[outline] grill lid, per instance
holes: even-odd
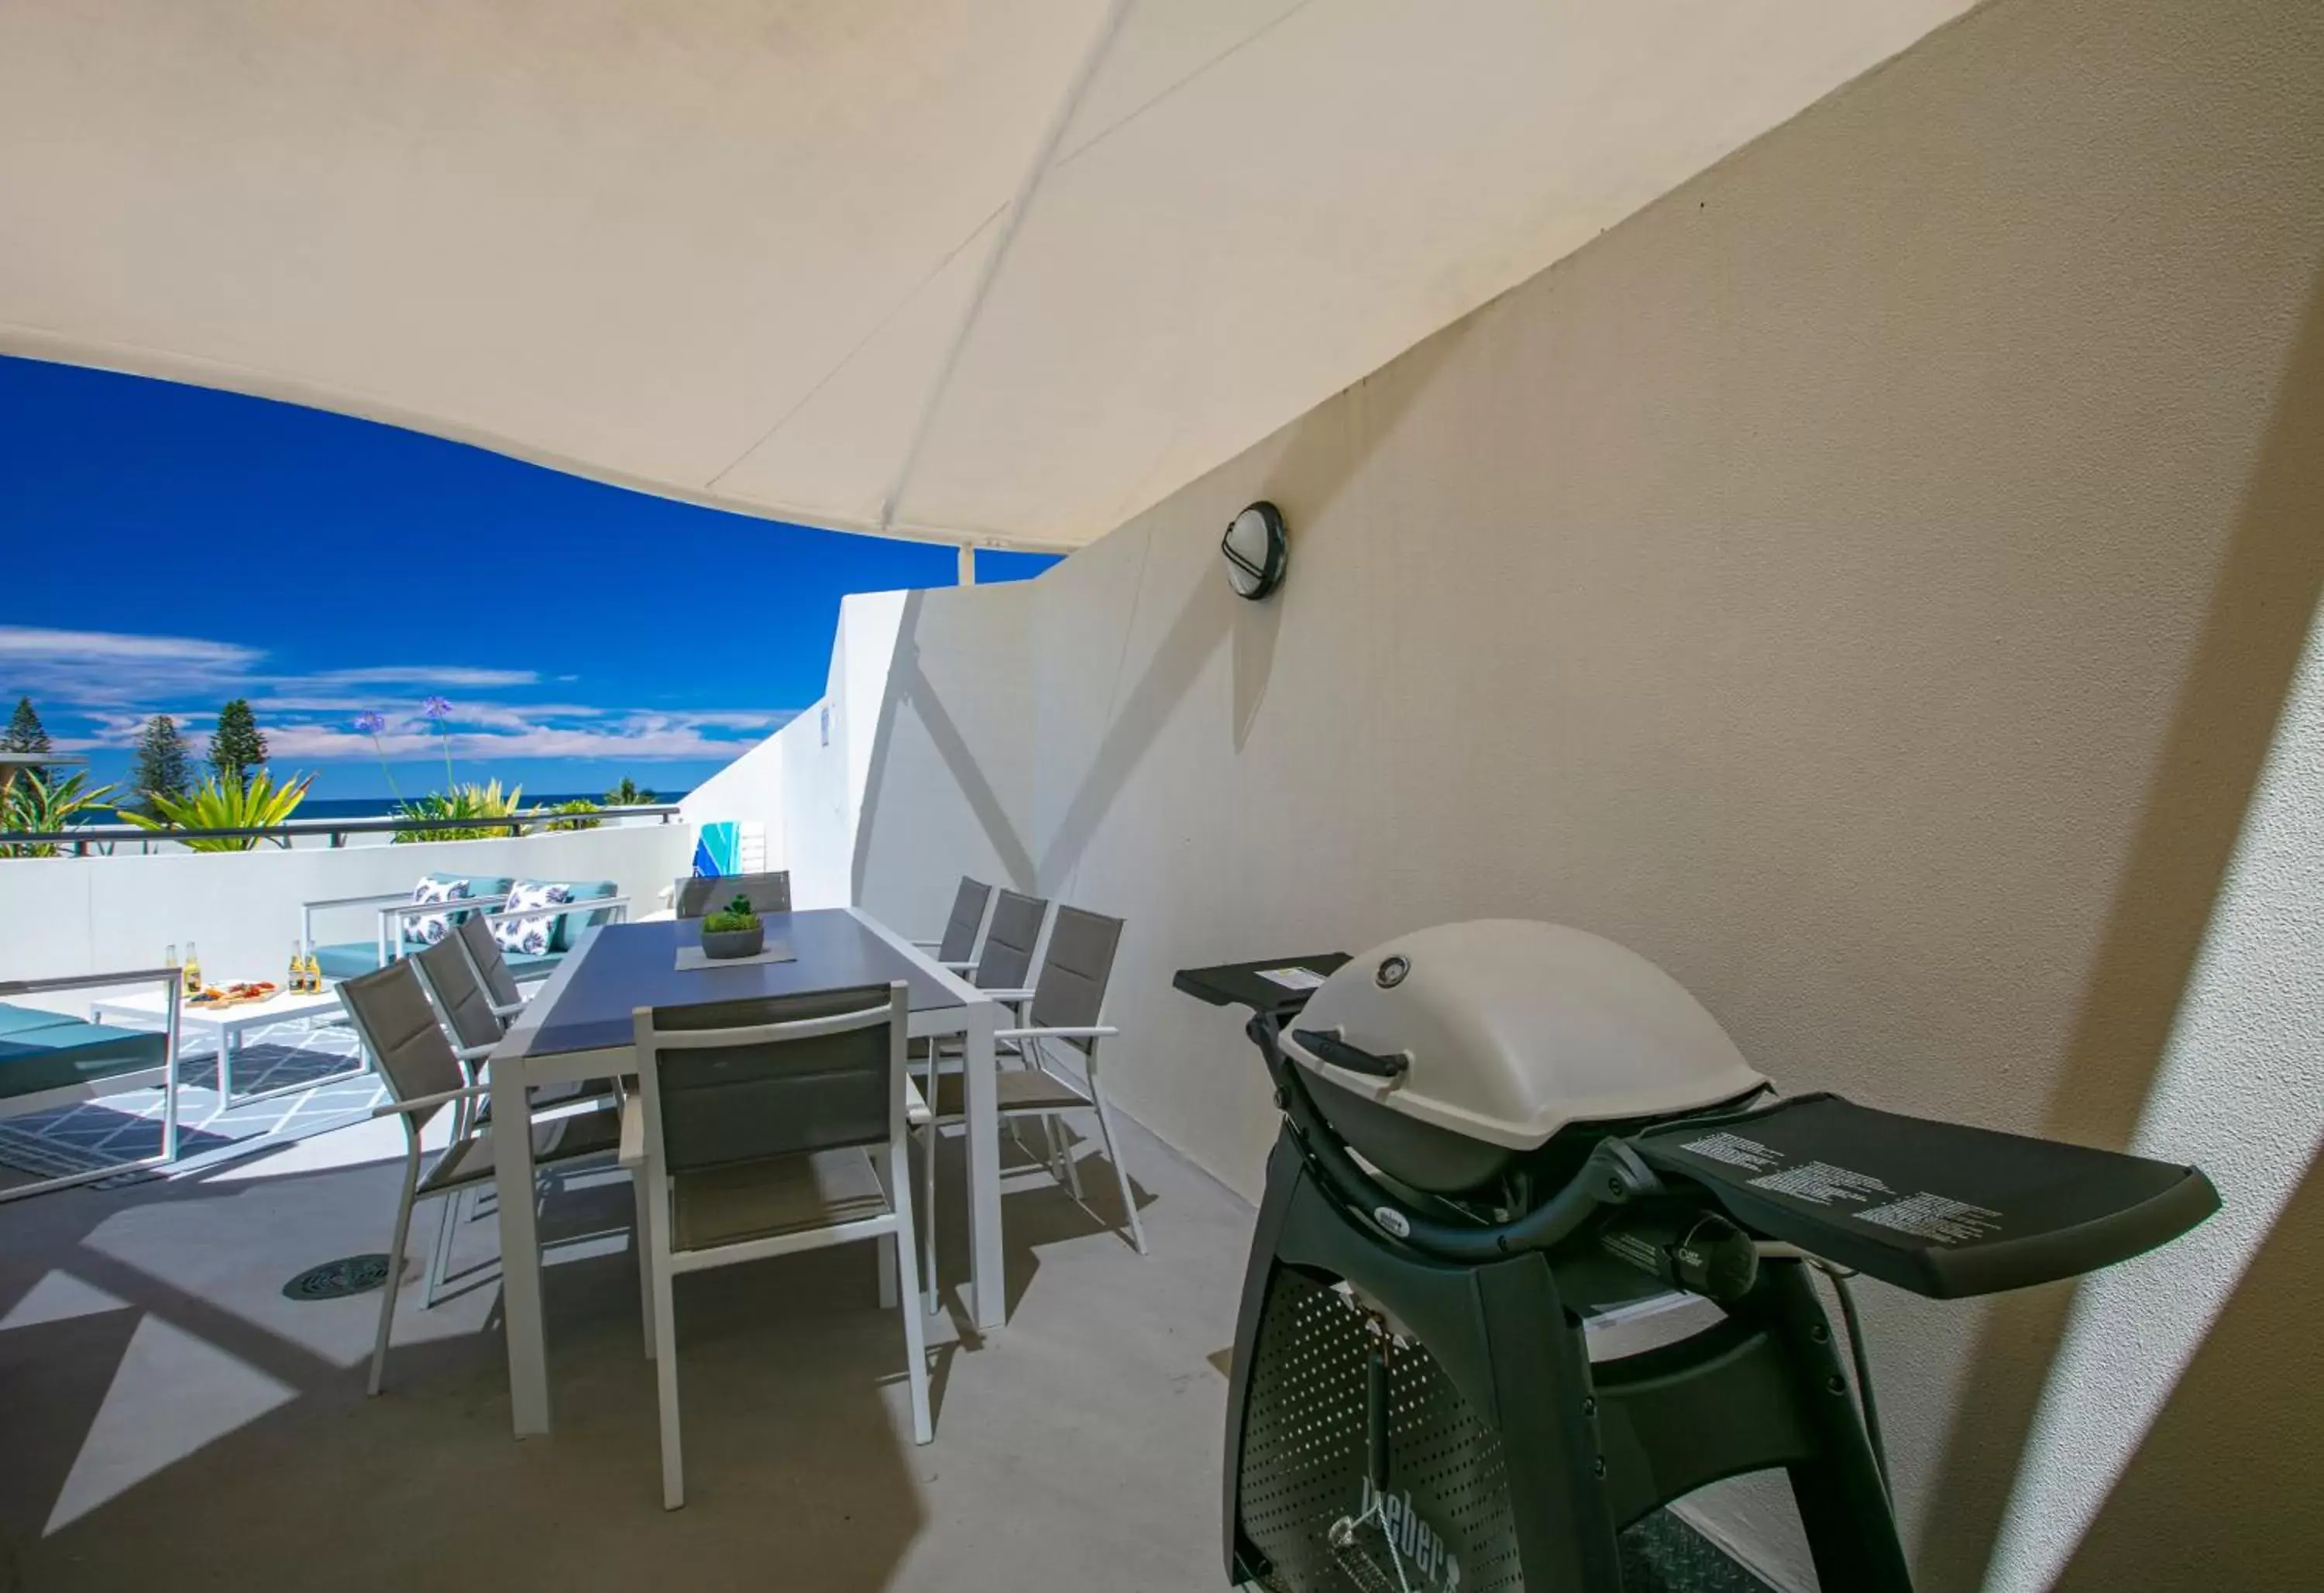
[[[1282,1040],[1285,1053],[1319,1077],[1420,1122],[1515,1151],[1536,1148],[1569,1124],[1657,1116],[1714,1107],[1766,1084],[1702,1005],[1657,966],[1609,940],[1570,927],[1522,920],[1480,920],[1436,926],[1398,937],[1352,960],[1323,982]],[[1312,1051],[1301,1033],[1319,1033],[1390,1062],[1388,1078],[1362,1069],[1361,1059],[1324,1042]]]

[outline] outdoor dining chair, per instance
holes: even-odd
[[[998,892],[970,979],[983,994],[1009,1006],[1021,1021],[1021,1004],[1034,994],[1028,983],[1049,907],[1047,900],[1001,888]],[[956,1073],[962,1053],[961,1041],[956,1037],[925,1042],[918,1055],[925,1063],[920,1092],[933,1109],[936,1074],[948,1062]],[[928,1283],[928,1309],[932,1315],[937,1308],[934,1226],[923,1221],[924,1273]],[[931,1126],[924,1142],[923,1188],[928,1200],[933,1199],[936,1133]],[[1045,1119],[1052,1162],[1056,1158],[1055,1127]]]
[[[634,1012],[634,1050],[641,1088],[622,1109],[622,1159],[646,1187],[648,1262],[651,1275],[649,1351],[656,1362],[665,1508],[684,1505],[673,1276],[866,1239],[881,1245],[883,1284],[899,1269],[912,1269],[910,1287],[893,1291],[903,1317],[915,1442],[927,1444],[932,1433],[908,1170],[912,1092],[906,1065],[908,985],[893,985]]]
[[[791,911],[790,875],[785,870],[765,873],[684,877],[674,882],[672,903],[676,919],[698,919],[725,908],[738,894],[746,898],[754,912],[761,914],[787,913]]]
[[[1002,1121],[1038,1116],[1047,1134],[1057,1113],[1087,1108],[1094,1112],[1107,1158],[1115,1172],[1132,1243],[1140,1255],[1148,1253],[1142,1226],[1100,1084],[1097,1060],[1100,1041],[1120,1031],[1099,1023],[1123,922],[1060,904],[1056,912],[1038,981],[1030,994],[1029,1021],[995,1032],[995,1045],[1010,1048],[1022,1066],[1000,1070],[995,1078],[998,1113]],[[942,1125],[965,1122],[964,1087],[960,1073],[940,1071],[931,1064],[923,1088],[930,1118],[922,1160],[923,1189],[919,1219],[932,1234],[936,1199],[935,1153]],[[1084,1195],[1073,1151],[1052,1135],[1049,1143],[1049,1168],[1079,1202]],[[1079,1052],[1079,1079],[1058,1069],[1051,1046]],[[935,1263],[932,1246],[925,1264],[932,1302],[935,1298]]]
[[[972,968],[979,935],[994,887],[964,875],[940,940],[935,941],[915,940],[914,947],[932,952],[936,960],[949,970],[962,974]]]
[[[411,961],[404,960],[337,985],[337,996],[392,1098],[371,1115],[401,1116],[407,1138],[405,1162],[368,1385],[372,1394],[380,1393],[412,1212],[417,1200],[451,1195],[492,1181],[495,1173],[491,1140],[481,1135],[475,1113],[461,1111],[478,1099],[487,1087],[470,1082]],[[535,1125],[534,1160],[552,1176],[572,1162],[614,1151],[619,1144],[619,1115],[602,1107]],[[456,1113],[450,1144],[423,1167],[422,1134],[447,1109]]]
[[[506,1035],[509,1022],[479,977],[475,948],[468,944],[464,930],[410,957],[469,1084],[485,1084],[486,1060]],[[535,1124],[568,1112],[576,1101],[610,1098],[618,1105],[618,1080],[600,1079],[540,1088],[530,1094]],[[457,1197],[445,1200],[426,1278],[424,1307],[433,1309],[445,1281],[456,1226],[456,1209],[462,1202]],[[490,1123],[490,1101],[481,1099],[460,1102],[456,1108],[455,1134],[482,1133]],[[484,1210],[482,1187],[466,1191],[470,1212]],[[505,972],[505,964],[495,959],[493,965]]]

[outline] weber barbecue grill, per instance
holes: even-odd
[[[1240,1302],[1226,1434],[1225,1552],[1230,1581],[1288,1593],[1619,1593],[1618,1532],[1664,1504],[1723,1477],[1776,1467],[1787,1471],[1822,1585],[1856,1593],[1911,1593],[1879,1459],[1877,1410],[1845,1279],[1858,1273],[1934,1299],[1977,1295],[2087,1273],[2171,1241],[2218,1209],[2217,1192],[2196,1168],[1881,1112],[1826,1094],[1781,1098],[1684,987],[1644,958],[1579,929],[1483,920],[1421,930],[1360,956],[1280,959],[1180,972],[1176,987],[1215,1005],[1246,1007],[1282,1114]],[[1650,1305],[1677,1291],[1719,1307],[1716,1326],[1651,1350],[1591,1364],[1587,1322]],[[1812,1275],[1831,1275],[1850,1327],[1851,1379]]]

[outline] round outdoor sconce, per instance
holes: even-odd
[[[1266,598],[1282,584],[1287,563],[1287,542],[1285,520],[1272,502],[1259,501],[1246,507],[1230,523],[1220,545],[1227,568],[1228,581],[1238,597],[1255,601]]]

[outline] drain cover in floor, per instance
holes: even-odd
[[[283,1286],[282,1294],[292,1301],[329,1301],[364,1292],[383,1286],[388,1275],[388,1256],[375,1253],[355,1255],[320,1264],[299,1274]]]

